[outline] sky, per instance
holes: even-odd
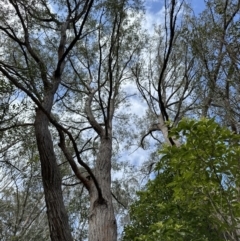
[[[145,23],[145,27],[149,30],[153,28],[153,24],[156,23],[161,23],[163,19],[161,17],[162,10],[163,8],[164,0],[146,0],[146,10],[147,18]],[[128,151],[127,152],[122,158],[122,160],[128,161],[129,160],[131,165],[136,165],[140,166],[143,162],[148,160],[151,152],[151,150],[144,150],[141,148],[136,148],[136,145],[134,148]],[[190,2],[194,12],[196,15],[200,13],[204,8],[204,0],[187,0]],[[132,110],[135,114],[142,113],[143,113],[143,104],[138,101],[138,99],[132,99]],[[118,171],[118,172],[113,173],[115,178],[124,178],[124,174],[126,174],[122,171]],[[134,87],[129,85],[125,88],[130,88],[128,92],[134,88]]]
[[[164,17],[163,12],[164,0],[146,0],[146,20],[143,21],[144,26],[143,27],[149,31],[151,33],[153,33],[153,25],[161,23],[164,19],[162,18]],[[129,158],[132,165],[141,166],[142,163],[149,159],[150,154],[152,150],[144,150],[141,148],[136,149],[135,147],[135,150],[131,149],[126,154],[128,160]],[[131,98],[131,112],[141,117],[144,113],[146,109],[146,104],[145,106],[143,102],[141,102],[136,98]],[[204,0],[185,0],[188,1],[191,5],[195,15],[197,15],[201,12],[202,12],[205,6]],[[128,83],[124,88],[126,92],[133,94],[138,92],[134,83]],[[125,155],[124,154],[123,159],[125,159]]]
[[[144,19],[144,28],[148,29],[149,31],[153,31],[153,24],[158,24],[162,22],[163,20],[162,16],[163,17],[162,13],[163,13],[164,0],[146,0],[146,22]],[[148,160],[151,152],[151,150],[144,150],[141,148],[137,148],[136,146],[132,149],[128,150],[126,154],[123,156],[122,160],[130,160],[130,164],[135,165],[141,166],[141,165],[144,161]],[[132,98],[131,101],[132,107],[132,111],[130,112],[137,114],[143,114],[145,108],[146,111],[146,106],[136,98]],[[194,12],[196,15],[200,13],[204,8],[204,0],[185,0],[190,3],[192,7]],[[126,87],[127,92],[132,92],[132,94],[136,93],[137,91],[132,83],[128,83],[130,84]]]
[[[118,161],[123,161],[121,162],[127,163],[128,167],[133,166],[136,172],[134,176],[131,172],[127,173],[129,169],[123,170],[124,169],[118,170],[112,170],[112,175],[113,179],[122,181],[128,180],[128,176],[125,180],[125,176],[132,175],[132,178],[138,180],[140,186],[136,186],[133,188],[140,188],[145,185],[148,178],[147,175],[144,178],[143,175],[137,176],[140,173],[136,170],[142,169],[140,170],[146,169],[147,172],[148,170],[146,163],[143,167],[143,164],[150,160],[152,151],[156,148],[149,148],[145,150],[140,147],[138,147],[137,144],[128,150],[124,150],[123,155],[118,158]],[[147,19],[143,20],[144,28],[148,30],[151,33],[153,33],[153,24],[158,24],[163,22],[163,6],[164,0],[146,0],[146,18]],[[131,98],[131,112],[141,117],[142,117],[144,113],[147,108],[145,104],[141,102],[136,98]],[[204,0],[187,0],[190,2],[195,15],[197,15],[202,12],[205,7]],[[138,92],[135,85],[132,83],[128,83],[124,88],[127,92],[133,94]],[[150,174],[150,178],[154,178],[154,174]],[[121,216],[117,217],[118,221],[122,217]],[[119,231],[120,233],[122,230],[120,227]],[[121,227],[121,225],[117,226]]]
[[[149,11],[149,12],[156,13],[160,11],[164,3],[164,0],[146,0],[146,6]],[[196,14],[200,13],[204,8],[205,5],[204,0],[187,0],[188,3],[190,3],[195,13]]]
[[[153,30],[153,24],[156,23],[161,23],[163,19],[161,16],[164,4],[164,0],[146,0],[146,21],[144,22],[145,26],[144,27],[150,31]],[[129,159],[131,160],[131,164],[136,165],[140,165],[149,158],[150,153],[151,151],[144,150],[140,148],[139,147],[136,151],[136,147],[134,147],[134,149],[129,150],[129,151],[126,155],[130,157]],[[193,10],[195,14],[199,14],[204,8],[204,0],[185,0],[188,1],[192,6]],[[143,109],[146,108],[143,103],[140,103],[138,99],[134,98],[131,99],[132,108],[132,112],[136,114],[141,113],[143,113]],[[134,85],[130,83],[126,88],[130,89],[127,91],[129,94],[129,91],[134,89]],[[125,159],[125,157],[122,158]],[[133,93],[134,95],[134,90]]]

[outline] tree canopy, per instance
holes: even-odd
[[[138,194],[143,205],[132,209],[135,216],[145,220],[134,224],[142,228],[138,232],[132,231],[131,238],[150,238],[159,231],[165,239],[190,237],[206,232],[205,238],[237,240],[236,226],[238,215],[237,189],[238,185],[238,167],[236,160],[238,154],[239,112],[240,0],[207,0],[203,11],[196,15],[190,2],[183,0],[166,0],[161,2],[158,12],[148,10],[149,1],[133,0],[4,0],[1,5],[0,16],[0,192],[2,207],[0,211],[0,239],[5,240],[35,240],[68,241],[77,240],[102,241],[115,241],[122,236],[123,226],[129,222],[129,206],[136,197],[136,191],[143,187],[150,176],[156,178],[147,184],[148,195],[143,192]],[[153,206],[149,200],[142,201],[146,195],[152,196]],[[153,211],[153,215],[139,214],[144,210]],[[201,118],[214,118],[220,126],[213,121]],[[157,192],[153,191],[158,184]],[[183,118],[199,120],[191,121]],[[159,163],[159,149],[161,159]]]
[[[240,153],[239,142],[239,135],[232,133],[229,129],[222,127],[213,120],[203,119],[199,121],[185,119],[180,121],[177,127],[171,130],[171,135],[178,139],[182,140],[181,146],[165,146],[160,152],[160,160],[156,165],[154,179],[147,184],[146,189],[138,193],[138,200],[131,206],[131,224],[125,228],[125,240],[210,240],[238,240],[240,228],[239,225],[240,209],[239,198],[239,185],[240,179],[238,170]]]

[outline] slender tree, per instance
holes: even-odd
[[[195,61],[198,67],[198,71],[196,73],[196,78],[198,81],[196,83],[194,92],[199,96],[198,101],[198,111],[200,115],[210,117],[217,116],[221,122],[230,127],[234,132],[238,133],[239,129],[238,122],[239,117],[238,106],[238,94],[239,88],[237,79],[239,78],[239,73],[238,60],[237,56],[239,51],[235,43],[239,42],[239,37],[236,30],[239,26],[239,21],[240,1],[206,1],[206,8],[200,16],[190,19],[190,27],[189,32],[191,35],[189,43],[191,47],[193,56],[195,56]]]
[[[142,137],[141,144],[144,147],[144,139],[150,135],[155,139],[161,142],[166,142],[171,145],[179,145],[178,141],[173,138],[168,138],[168,133],[172,126],[175,126],[182,117],[186,115],[196,100],[196,98],[189,100],[192,96],[194,85],[194,58],[189,49],[187,37],[185,31],[188,25],[187,18],[188,11],[183,1],[165,1],[164,10],[163,14],[164,18],[163,22],[155,27],[155,32],[144,56],[144,58],[148,57],[147,68],[139,64],[133,71],[137,80],[137,85],[140,92],[148,107],[147,116],[149,124],[145,128],[145,132]],[[162,137],[154,133],[162,133]]]
[[[89,231],[89,240],[117,240],[117,227],[113,209],[111,189],[111,163],[114,132],[113,123],[118,108],[127,98],[120,85],[132,76],[130,68],[137,59],[137,55],[141,41],[134,32],[137,27],[134,21],[128,21],[129,15],[133,14],[141,8],[140,2],[131,3],[127,1],[95,1],[91,0],[81,1],[43,1],[9,0],[1,11],[0,31],[2,36],[1,41],[1,51],[7,54],[1,55],[0,64],[0,71],[5,82],[20,91],[20,95],[16,99],[19,105],[26,99],[26,116],[30,114],[33,119],[33,124],[41,165],[41,173],[51,240],[73,240],[67,212],[64,203],[62,188],[62,176],[59,157],[59,147],[65,159],[71,167],[72,171],[89,193],[90,200]],[[7,130],[28,124],[25,118],[16,118],[13,126],[6,126]],[[92,152],[92,157],[85,159],[88,152]]]

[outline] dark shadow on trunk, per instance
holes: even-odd
[[[52,241],[69,241],[73,240],[71,234],[67,213],[64,205],[63,200],[61,184],[61,177],[54,152],[52,137],[48,128],[49,122],[47,117],[41,110],[37,110],[35,122],[35,131],[37,143],[38,148],[40,157],[41,165],[42,180],[44,189],[45,199],[47,209],[47,213],[49,225],[50,235]]]

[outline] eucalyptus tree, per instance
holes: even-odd
[[[27,124],[26,119],[31,115],[33,122],[32,128],[34,131],[41,164],[41,173],[51,240],[73,240],[67,212],[64,203],[62,188],[62,176],[59,155],[60,151],[76,177],[86,189],[90,198],[89,229],[89,235],[88,240],[117,240],[117,227],[112,203],[111,186],[111,163],[113,140],[117,134],[114,130],[114,118],[127,118],[118,116],[118,108],[125,102],[127,95],[122,90],[122,83],[132,77],[131,67],[137,59],[139,49],[141,42],[135,33],[138,27],[132,17],[142,6],[140,1],[96,1],[92,0],[78,1],[42,1],[9,0],[2,6],[0,24],[1,41],[0,46],[1,50],[0,67],[1,76],[7,84],[12,85],[21,93],[16,100],[20,107],[23,100],[28,103],[22,111],[24,117],[21,121],[16,118],[13,126],[3,127],[9,130]]]
[[[1,131],[0,172],[0,195],[1,199],[0,218],[0,239],[3,240],[50,240],[42,183],[41,182],[41,170],[34,134],[31,129],[30,123],[23,123],[21,118],[22,116],[18,113],[18,120],[21,125],[15,126],[13,120],[8,123],[10,127],[5,126],[5,132]],[[86,192],[81,188],[74,188],[76,184],[80,184],[75,179],[61,154],[57,152],[56,155],[60,162],[59,166],[62,180],[64,200],[69,216],[69,221],[72,231],[72,235],[74,239],[83,240],[87,238],[87,225],[86,225],[88,213],[87,207],[88,199]],[[9,108],[13,108],[11,102]],[[14,108],[18,110],[18,105]]]
[[[173,194],[173,204],[178,200],[179,190],[177,186],[185,187],[187,183],[194,183],[194,181],[187,180],[188,170],[191,169],[192,161],[188,160],[185,167],[181,152],[186,146],[181,146],[177,135],[169,136],[169,132],[184,116],[188,115],[192,117],[207,116],[215,117],[217,121],[226,126],[230,127],[232,131],[237,132],[239,128],[238,123],[239,118],[238,97],[239,86],[237,79],[239,79],[238,53],[239,1],[206,1],[206,8],[200,16],[196,17],[191,16],[190,12],[182,12],[177,19],[181,4],[176,1],[170,1],[170,5],[165,4],[165,21],[163,27],[159,29],[158,46],[152,49],[158,50],[157,57],[153,55],[158,61],[149,61],[148,78],[144,74],[142,77],[140,65],[134,69],[134,73],[138,79],[137,81],[138,87],[149,108],[148,115],[150,119],[149,128],[143,136],[142,144],[147,135],[151,134],[153,138],[159,140],[159,136],[152,135],[156,131],[161,131],[165,141],[174,147],[167,147],[170,153],[175,153],[164,163],[166,159],[159,162],[159,176],[148,187],[147,191],[139,194],[140,200],[133,207],[133,227],[129,227],[127,231],[129,235],[126,240],[131,240],[142,234],[137,240],[169,240],[188,240],[187,234],[191,228],[185,223],[179,223],[174,228],[174,222],[185,215],[180,211],[185,204],[180,202],[175,206],[176,216],[169,211],[174,210],[174,206],[168,205]],[[215,166],[228,165],[224,172],[223,169],[214,172],[218,182],[214,189],[221,188],[221,194],[217,191],[209,191],[208,196],[211,201],[211,207],[208,214],[203,213],[203,207],[196,211],[195,201],[192,207],[188,207],[189,199],[187,199],[184,211],[191,215],[185,218],[189,221],[197,222],[198,218],[203,218],[204,222],[210,217],[210,221],[213,221],[212,228],[202,223],[205,230],[215,231],[206,236],[206,231],[202,237],[198,236],[199,240],[239,240],[237,222],[239,214],[237,207],[234,212],[230,203],[238,202],[238,181],[234,184],[230,181],[232,173],[228,176],[233,164],[238,171],[238,149],[235,141],[229,142],[226,148],[236,148],[227,159],[225,149],[220,155],[225,160],[221,163],[221,158],[213,158]],[[216,145],[221,142],[221,134],[214,137],[208,136],[203,140],[200,139],[205,136],[200,133],[194,135],[192,143],[199,142],[205,143],[203,154],[211,146],[212,142],[216,137]],[[200,168],[196,168],[190,177],[204,176]],[[168,170],[164,164],[172,164],[177,164],[168,177]],[[201,231],[200,226],[197,231],[193,231],[189,238],[191,241],[196,232]],[[182,176],[186,183],[179,183],[178,174]],[[223,199],[219,200],[219,196],[225,196],[227,202],[223,205]],[[226,171],[226,186],[222,187],[223,180]],[[147,212],[157,213],[154,217],[144,214]],[[189,156],[193,156],[195,147],[188,152]],[[208,184],[204,183],[201,188],[208,189]],[[234,177],[238,180],[238,173],[234,171]],[[163,178],[171,178],[165,184]],[[228,130],[224,129],[225,133],[232,135]],[[182,194],[185,198],[188,188]],[[203,162],[209,160],[204,155]],[[148,199],[152,194],[153,200]],[[176,236],[171,234],[175,230]],[[224,136],[222,141],[226,144]],[[233,138],[238,140],[238,135]],[[149,233],[141,232],[142,229]],[[177,181],[171,182],[172,178]],[[204,199],[199,197],[200,202]],[[209,171],[208,167],[203,169]],[[149,222],[154,224],[148,226]],[[234,157],[230,157],[233,152]],[[222,208],[217,208],[218,204]],[[159,186],[155,185],[158,181]],[[189,159],[185,156],[185,160]]]
[[[40,165],[32,133],[26,128],[19,127],[19,129],[12,128],[2,133],[2,147],[7,150],[1,151],[0,176],[1,174],[0,189],[1,204],[0,213],[0,234],[1,240],[50,240],[47,225],[47,220],[45,210],[46,209],[45,205],[42,185],[40,181]],[[25,138],[25,142],[21,141]],[[10,144],[6,145],[6,141]]]
[[[188,111],[192,109],[197,97],[192,95],[193,93],[195,79],[194,77],[196,69],[195,68],[194,57],[191,52],[189,46],[189,36],[185,34],[188,27],[188,20],[189,10],[184,1],[164,1],[162,17],[163,21],[155,26],[155,31],[145,54],[143,58],[148,59],[146,68],[140,64],[135,67],[133,71],[137,79],[137,85],[141,95],[147,104],[148,108],[147,113],[148,124],[145,128],[141,142],[141,145],[144,146],[144,141],[146,137],[150,135],[159,142],[165,142],[171,145],[179,145],[178,141],[173,138],[168,138],[168,133],[171,127],[176,125],[183,116],[187,115]],[[163,134],[160,137],[158,133]]]
[[[199,114],[203,116],[214,116],[225,125],[228,125],[234,132],[239,132],[239,97],[239,80],[239,37],[240,1],[230,1],[226,0],[222,1],[214,1],[210,0],[206,2],[206,8],[198,17],[192,18],[189,21],[190,26],[189,31],[190,39],[189,43],[191,47],[196,63],[199,68],[196,77],[198,81],[195,88],[195,93],[198,93],[199,99],[198,97]]]
[[[5,179],[1,181],[1,198],[0,221],[0,234],[1,240],[50,240],[48,228],[47,223],[47,219],[45,213],[45,209],[44,198],[42,190],[38,188],[39,180],[32,176],[22,178],[20,173],[16,174],[10,178],[2,178]],[[6,173],[10,176],[13,174]]]
[[[193,14],[190,6],[186,5],[184,1],[165,1],[164,22],[155,28],[155,34],[152,38],[152,44],[149,45],[148,54],[148,65],[144,71],[144,66],[140,64],[133,69],[133,71],[137,78],[137,84],[141,94],[148,106],[148,119],[149,123],[142,138],[141,144],[144,145],[144,139],[149,135],[158,140],[163,140],[157,135],[153,133],[163,133],[164,141],[170,144],[180,144],[175,140],[168,139],[168,131],[174,126],[185,116],[200,117],[200,116],[217,117],[225,125],[229,125],[233,131],[238,132],[239,109],[238,104],[239,87],[237,79],[239,78],[238,58],[239,28],[239,10],[240,5],[239,1],[205,1],[206,8],[198,17]]]

